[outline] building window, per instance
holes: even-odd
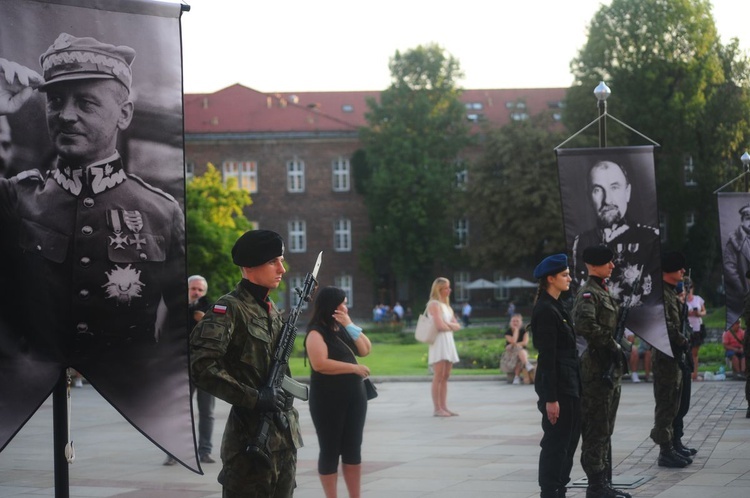
[[[350,252],[352,249],[351,221],[347,219],[339,219],[334,222],[334,250],[338,252]]]
[[[692,156],[687,156],[684,166],[684,186],[697,186],[697,182],[694,176],[694,166]]]
[[[501,285],[510,280],[508,276],[501,272],[495,271],[493,274],[494,283],[500,285],[500,287],[494,290],[494,295],[495,299],[500,300],[508,300],[510,296],[510,292],[508,288]]]
[[[300,296],[296,289],[302,289],[304,282],[304,277],[300,275],[295,275],[288,278],[287,281],[289,293],[289,302],[293,308],[294,307],[297,306],[300,300]],[[303,301],[301,309],[307,309],[308,305],[307,301]]]
[[[332,162],[332,187],[334,192],[344,192],[350,190],[350,163],[348,159],[340,157]]]
[[[690,231],[690,230],[695,224],[695,211],[691,211],[685,214],[685,227],[686,233]]]
[[[467,186],[468,180],[468,171],[466,168],[456,172],[456,186],[458,190],[465,191]]]
[[[185,177],[187,182],[188,182],[194,178],[195,164],[194,162],[186,162],[185,165]]]
[[[351,309],[354,308],[353,289],[353,279],[351,275],[340,275],[334,277],[334,285],[344,291],[346,295],[347,301],[347,307]]]
[[[296,220],[288,222],[288,228],[289,236],[288,234],[289,251],[293,253],[300,253],[306,251],[306,225],[305,221]]]
[[[465,218],[454,221],[455,248],[459,249],[468,246],[469,228],[469,221]]]
[[[238,187],[250,193],[257,193],[258,189],[257,163],[253,161],[236,162],[230,161],[225,161],[222,165],[222,170],[223,180],[226,185],[229,178],[234,178]]]
[[[342,107],[342,111],[346,113],[352,113],[354,110],[354,106],[350,104],[343,104]]]
[[[288,191],[295,193],[304,192],[305,188],[304,167],[304,162],[296,158],[287,162],[287,183]]]
[[[470,282],[470,276],[469,272],[461,271],[455,273],[454,276],[453,287],[455,296],[453,300],[455,302],[461,302],[468,301],[470,291],[464,287]]]
[[[523,112],[512,112],[510,115],[511,120],[516,121],[522,121],[526,120],[530,117],[527,113]]]

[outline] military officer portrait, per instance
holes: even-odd
[[[169,327],[162,315],[173,320],[178,317],[184,270],[184,214],[174,198],[127,171],[117,147],[119,133],[129,127],[135,106],[130,96],[134,50],[127,46],[114,46],[93,38],[61,33],[39,59],[43,74],[5,59],[0,59],[0,115],[16,112],[34,91],[45,93],[48,132],[57,157],[49,171],[27,170],[9,179],[0,179],[0,217],[3,237],[17,242],[4,260],[13,265],[12,271],[23,277],[16,286],[45,313],[33,313],[27,339],[34,348],[59,359],[133,344],[155,344],[168,338]]]
[[[735,218],[731,227],[726,229],[722,226],[722,233],[726,230],[727,234],[723,249],[724,281],[728,313],[732,320],[727,322],[727,326],[731,325],[740,315],[742,311],[745,297],[750,291],[750,287],[744,276],[750,269],[750,203],[745,203],[737,210],[732,210],[734,215],[739,215],[739,221]]]
[[[628,217],[629,206],[635,194],[627,169],[618,163],[608,160],[600,160],[591,167],[587,176],[587,198],[594,213],[595,225],[578,234],[574,239],[572,249],[573,273],[577,286],[586,281],[587,272],[582,253],[586,248],[602,244],[613,250],[615,268],[609,282],[609,289],[614,298],[621,303],[625,298],[634,306],[641,302],[652,302],[660,297],[654,287],[660,285],[658,264],[660,251],[659,232],[657,228],[644,224],[635,222]],[[651,200],[655,202],[655,196],[651,196]]]

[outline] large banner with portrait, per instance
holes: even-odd
[[[4,448],[50,394],[67,366],[75,369],[134,426],[157,445],[198,472],[191,410],[187,344],[187,295],[185,247],[184,182],[180,5],[142,0],[3,0],[0,9],[0,114],[13,151],[4,156],[0,176],[0,420],[0,449]]]
[[[672,356],[667,333],[662,294],[661,253],[658,218],[653,146],[638,147],[573,149],[557,149],[557,155],[566,243],[571,259],[572,289],[574,293],[587,277],[587,271],[582,259],[582,251],[589,246],[604,244],[613,251],[615,267],[608,284],[609,290],[619,303],[630,307],[626,327],[657,349]]]
[[[726,302],[726,320],[725,331],[741,318],[746,297],[750,291],[747,275],[750,270],[750,193],[725,193],[719,192],[717,196],[720,227],[720,233],[723,262],[724,287]]]

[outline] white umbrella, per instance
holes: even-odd
[[[486,279],[479,279],[466,284],[463,288],[468,290],[487,289],[496,289],[500,287],[496,284]]]
[[[506,281],[502,281],[497,283],[499,287],[511,289],[509,288],[533,288],[538,287],[536,283],[528,281],[519,277],[517,277]]]

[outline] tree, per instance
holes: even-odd
[[[212,301],[233,288],[240,277],[238,269],[233,263],[231,257],[231,250],[236,240],[246,231],[252,228],[251,224],[243,214],[243,209],[252,204],[249,193],[237,187],[236,181],[232,178],[224,185],[220,174],[210,162],[205,174],[194,178],[187,184],[186,195],[187,219],[187,251],[188,271],[190,275],[199,274],[205,277],[209,282],[208,295]]]
[[[564,140],[563,133],[550,131],[553,122],[548,114],[540,114],[528,120],[512,122],[501,128],[487,131],[482,158],[469,168],[469,180],[464,201],[466,211],[472,221],[472,227],[480,227],[481,233],[472,232],[471,257],[486,267],[506,269],[518,266],[532,266],[542,258],[554,251],[565,251],[560,210],[560,198],[556,163],[553,148]]]
[[[613,0],[609,6],[602,6],[591,21],[588,40],[571,64],[576,81],[568,93],[565,123],[572,130],[581,128],[596,116],[595,100],[591,93],[598,82],[604,80],[614,91],[608,102],[608,109],[613,115],[661,145],[656,155],[657,189],[661,214],[666,223],[666,240],[669,248],[682,250],[697,259],[696,280],[707,282],[714,275],[719,256],[715,243],[705,234],[717,233],[714,190],[737,174],[728,172],[727,163],[741,154],[741,147],[750,140],[747,56],[740,53],[736,41],[724,47],[718,38],[709,2],[705,0]],[[643,145],[643,137],[616,125],[609,128],[608,145]],[[687,232],[686,215],[697,213],[690,237]],[[693,168],[693,181],[687,183],[686,166]]]
[[[379,284],[393,290],[396,280],[423,284],[433,279],[435,266],[455,252],[452,234],[453,222],[448,215],[459,165],[457,161],[459,154],[469,142],[468,126],[456,81],[461,75],[458,61],[436,44],[414,48],[404,53],[396,52],[389,65],[392,77],[391,86],[381,93],[379,103],[372,99],[368,101],[367,126],[360,133],[365,149],[359,160],[366,160],[364,190],[372,231],[365,243],[364,264]]]

